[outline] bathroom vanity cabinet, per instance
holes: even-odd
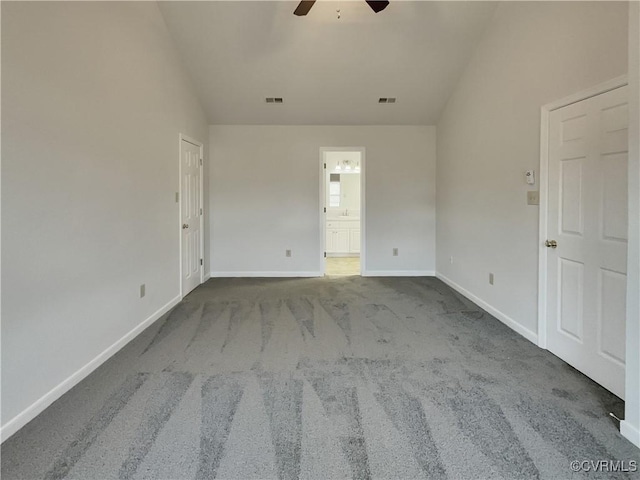
[[[333,219],[327,221],[326,228],[326,251],[328,256],[357,256],[360,252],[360,223],[359,219]]]

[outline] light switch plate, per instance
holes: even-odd
[[[539,191],[528,191],[527,194],[527,204],[530,205],[539,205],[539,200],[540,202],[539,195]]]

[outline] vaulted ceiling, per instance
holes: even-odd
[[[210,124],[328,124],[341,125],[406,124],[423,125],[435,123],[495,9],[495,2],[463,1],[393,1],[385,10],[376,14],[361,0],[341,1],[319,0],[305,18],[292,15],[298,2],[266,1],[159,2],[160,8],[204,107]],[[395,104],[378,104],[379,97],[396,97]],[[265,97],[283,97],[283,104],[265,103]]]

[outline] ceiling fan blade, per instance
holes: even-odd
[[[316,0],[302,0],[297,7],[294,12],[294,15],[299,16],[306,16],[314,4]]]
[[[389,1],[387,0],[380,1],[370,0],[366,0],[366,2],[376,14],[383,10],[389,5]]]

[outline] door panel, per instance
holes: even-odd
[[[603,180],[603,192],[602,199],[603,219],[603,226],[602,232],[603,240],[610,240],[626,242],[627,238],[628,203],[627,198],[627,189],[619,186],[626,183],[628,170],[626,153],[611,154],[603,155],[600,167],[600,174]]]
[[[557,248],[549,248],[547,258],[547,320],[548,324],[547,339],[549,350],[624,399],[624,367],[627,212],[627,87],[622,87],[551,112],[549,126],[548,239],[557,241]]]
[[[617,272],[601,268],[599,283],[599,302],[600,306],[598,318],[599,353],[619,364],[624,366],[625,358],[625,342],[620,343],[620,339],[625,339],[626,301],[626,276]]]
[[[560,200],[561,204],[560,213],[560,223],[562,233],[567,234],[582,235],[583,231],[582,193],[583,177],[583,165],[584,157],[575,159],[563,160],[560,164],[561,179],[560,190]]]
[[[559,331],[571,337],[581,343],[583,336],[583,317],[582,313],[583,297],[583,275],[584,267],[582,263],[566,259],[560,259],[559,290],[560,308],[558,324]]]

